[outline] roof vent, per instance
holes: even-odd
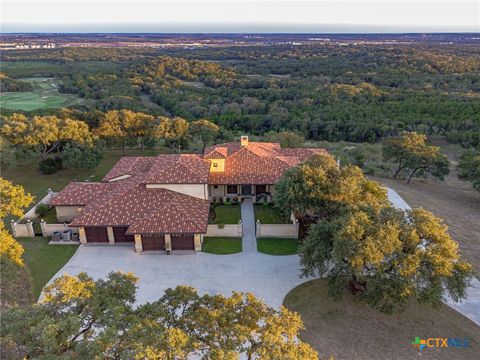
[[[248,136],[241,136],[241,142],[240,140],[241,146],[248,146],[249,141]]]

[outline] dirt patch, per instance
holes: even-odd
[[[318,352],[321,359],[328,359],[331,355],[337,360],[347,359],[351,360],[416,359],[477,359],[480,345],[480,327],[459,313],[443,304],[438,309],[412,302],[404,313],[392,315],[386,315],[354,300],[348,293],[339,302],[328,296],[327,280],[323,279],[308,282],[297,287],[288,294],[284,301],[286,307],[301,314],[306,329],[300,333],[301,339],[311,344]],[[426,348],[421,352],[411,344],[416,336],[424,339],[434,337],[468,339],[468,348]]]

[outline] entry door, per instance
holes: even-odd
[[[244,196],[251,196],[252,194],[252,186],[250,185],[241,185],[241,194]]]

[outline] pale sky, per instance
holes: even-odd
[[[54,1],[32,0],[1,0],[1,32],[66,32],[247,32],[444,32],[453,31],[480,32],[480,0],[439,1],[433,0],[369,0],[306,0],[294,1],[258,0],[188,0],[145,0],[133,1],[97,0],[70,0]]]

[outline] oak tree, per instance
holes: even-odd
[[[345,288],[349,288],[356,298],[388,313],[402,311],[411,298],[434,305],[441,304],[445,290],[456,302],[463,298],[471,275],[471,265],[461,260],[458,251],[458,244],[450,236],[442,220],[425,210],[417,209],[405,212],[391,207],[386,207],[377,211],[361,210],[350,212],[334,220],[325,220],[313,225],[300,250],[302,275],[330,275],[330,291],[337,296],[341,296]]]
[[[480,152],[472,150],[467,151],[460,157],[458,165],[458,176],[460,179],[470,181],[474,189],[480,192]]]
[[[193,122],[189,124],[189,132],[194,138],[198,138],[203,144],[202,153],[208,143],[214,140],[217,136],[219,132],[219,126],[212,122],[203,118],[202,120],[198,120]]]
[[[250,294],[233,293],[230,298],[219,295],[200,295],[192,288],[184,286],[166,290],[165,294],[157,301],[134,307],[136,283],[135,275],[122,273],[110,273],[105,280],[94,280],[84,273],[75,276],[64,275],[45,288],[42,302],[29,307],[9,309],[2,317],[1,336],[24,351],[24,355],[30,357],[53,356],[63,358],[93,358],[97,357],[143,359],[184,359],[194,356],[215,359],[232,359],[244,354],[247,359],[261,358],[268,360],[286,359],[317,360],[317,354],[310,346],[298,339],[298,331],[304,327],[299,315],[284,308],[277,310],[270,308]]]

